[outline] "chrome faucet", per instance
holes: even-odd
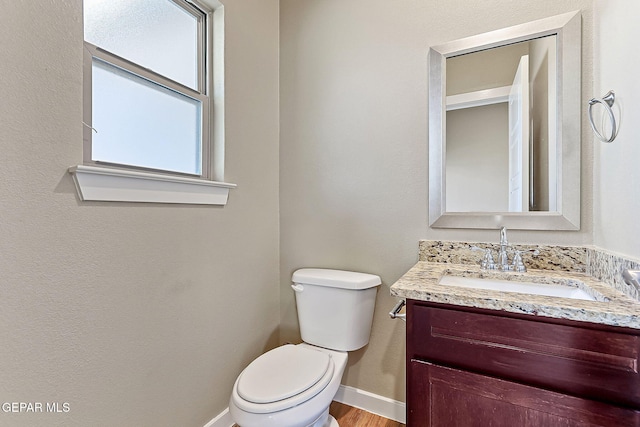
[[[507,237],[507,229],[503,226],[500,230],[500,249],[498,255],[498,260],[497,265],[498,269],[505,271],[509,271],[513,269],[509,262],[507,251],[508,244]]]
[[[483,250],[485,253],[480,264],[482,270],[494,270],[522,272],[526,272],[526,267],[523,261],[521,253],[523,251],[517,250],[514,251],[513,259],[510,262],[507,250],[508,250],[509,244],[507,238],[507,228],[503,226],[500,229],[500,243],[497,262],[494,262],[490,249],[482,249],[474,246],[471,250]],[[537,256],[540,252],[537,250],[525,250],[525,252],[531,252],[532,256]]]

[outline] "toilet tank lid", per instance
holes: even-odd
[[[360,290],[375,287],[381,284],[381,280],[379,276],[371,274],[348,271],[327,269],[311,268],[303,268],[294,272],[292,279],[293,283],[314,285],[355,290]]]

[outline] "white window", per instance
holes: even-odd
[[[186,0],[84,0],[84,38],[85,42],[84,85],[84,126],[83,165],[71,169],[82,200],[111,200],[157,202],[224,204],[231,184],[213,182],[212,94],[212,55],[211,38],[213,12]],[[113,190],[112,185],[119,186],[129,180],[121,191]],[[100,192],[97,198],[88,194]]]

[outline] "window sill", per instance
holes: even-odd
[[[234,184],[152,173],[132,171],[92,166],[79,165],[67,169],[73,178],[80,199],[84,201],[142,202],[151,203],[197,204],[206,205],[226,205],[228,198],[229,190],[237,186]]]

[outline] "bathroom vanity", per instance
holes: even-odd
[[[526,273],[486,272],[478,266],[420,261],[391,287],[391,294],[407,300],[407,425],[411,427],[440,426],[640,426],[640,377],[638,373],[638,359],[640,355],[640,303],[617,290],[584,274],[575,272],[532,270]],[[448,276],[481,280],[538,283],[542,286],[580,288],[590,296],[590,300],[441,284],[442,278]]]
[[[620,259],[592,248],[565,248],[507,244],[506,227],[524,230],[579,230],[580,222],[581,13],[576,11],[453,41],[429,48],[429,225],[434,228],[501,229],[500,245],[454,242],[421,242],[420,261],[391,287],[391,294],[406,300],[407,344],[407,427],[449,426],[640,426],[640,379],[637,368],[640,355],[640,282],[621,283],[621,271],[640,268],[638,261]],[[489,76],[476,71],[490,68],[473,64],[499,64],[506,75],[501,80],[493,70]],[[468,130],[472,123],[482,123],[482,129],[505,129],[500,133],[483,134],[478,127]],[[471,165],[496,164],[488,171]],[[538,130],[530,133],[529,123],[535,123]],[[395,318],[400,304],[390,314]]]

